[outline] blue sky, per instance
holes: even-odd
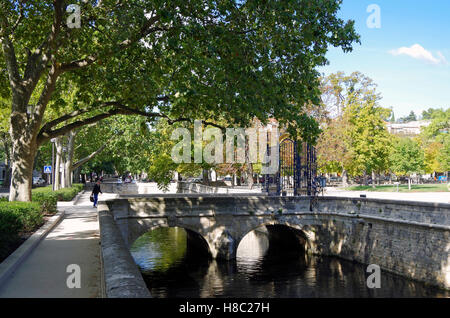
[[[396,118],[407,115],[412,109],[418,116],[424,109],[440,107],[450,108],[450,0],[434,0],[430,1],[418,0],[344,0],[339,15],[343,20],[354,19],[357,33],[361,35],[361,45],[355,43],[353,53],[343,53],[341,49],[331,47],[327,55],[330,65],[317,69],[326,75],[339,71],[344,71],[347,75],[354,71],[359,71],[374,80],[382,97],[380,104],[385,107],[393,107]],[[372,4],[376,4],[380,8],[381,28],[369,28],[366,21],[374,11],[367,12],[367,7]]]

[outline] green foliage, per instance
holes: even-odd
[[[443,146],[441,143],[437,142],[432,142],[426,147],[425,148],[423,144],[421,148],[424,148],[424,152],[425,170],[426,173],[441,172],[448,171],[446,170],[445,169],[445,165],[441,164],[440,160],[442,154],[445,154],[445,147],[443,150]]]
[[[3,201],[0,205],[0,214],[10,210],[13,214],[17,215],[21,225],[23,231],[31,231],[37,226],[41,225],[43,221],[43,216],[39,204],[27,202],[9,202],[5,203]]]
[[[58,201],[70,201],[83,189],[83,185],[81,184],[73,184],[72,187],[67,188],[63,188],[56,191],[55,192],[57,195]]]
[[[37,188],[32,190],[32,201],[36,202],[40,204],[43,212],[48,213],[55,213],[57,210],[57,201],[71,201],[83,188],[83,184],[73,184],[73,186],[69,188],[64,188],[56,191],[52,191],[52,186]]]
[[[398,119],[398,122],[401,123],[408,123],[406,122],[416,121],[417,119],[416,115],[415,115],[414,111],[411,111],[408,116],[403,117]]]
[[[0,260],[2,260],[9,254],[10,250],[10,244],[14,243],[18,239],[19,233],[22,227],[19,217],[10,210],[3,207],[4,203],[0,202]]]
[[[229,123],[245,127],[256,117],[265,122],[273,116],[293,135],[300,134],[304,140],[314,142],[320,130],[314,118],[305,112],[305,104],[318,104],[320,94],[317,67],[327,65],[326,53],[330,46],[339,47],[345,52],[351,51],[353,42],[360,42],[352,20],[344,21],[337,16],[342,0],[250,1],[175,0],[171,1],[137,0],[122,1],[119,5],[114,1],[102,1],[98,7],[92,5],[93,1],[80,2],[83,19],[81,28],[69,29],[64,23],[69,15],[63,12],[61,25],[52,26],[55,17],[54,6],[60,1],[3,1],[0,7],[1,34],[3,43],[12,43],[16,57],[9,54],[6,45],[0,57],[0,68],[7,70],[0,75],[0,95],[9,100],[13,93],[32,104],[42,102],[40,114],[30,125],[37,131],[42,128],[37,139],[28,140],[30,150],[46,141],[51,132],[73,124],[77,127],[117,114],[144,113],[153,118],[166,117],[190,121],[194,119],[213,120],[229,119]],[[19,89],[6,75],[25,72],[32,80],[25,78],[27,89]],[[47,70],[52,68],[58,69],[56,85],[47,84]],[[55,31],[55,42],[47,43],[52,27]],[[20,136],[27,128],[13,127]],[[23,107],[15,104],[14,109],[24,115]],[[46,65],[42,53],[52,57]],[[153,111],[163,113],[162,117],[148,114]],[[118,101],[129,110],[118,106],[110,101]],[[101,138],[96,133],[92,138]],[[128,170],[126,164],[121,169]]]
[[[57,193],[53,191],[52,190],[51,185],[50,187],[46,187],[38,188],[32,190],[32,201],[35,202],[39,203],[44,213],[56,213],[57,209],[57,205],[58,197]]]
[[[355,175],[361,174],[365,172],[369,173],[373,171],[379,172],[387,169],[390,149],[391,139],[385,125],[384,119],[388,118],[391,111],[378,105],[379,96],[375,91],[376,86],[371,79],[358,72],[353,73],[348,76],[341,72],[329,76],[322,81],[323,102],[328,109],[331,117],[323,123],[324,129],[317,146],[319,165],[322,171],[339,172],[346,170]]]
[[[2,259],[8,255],[11,248],[11,244],[15,243],[18,240],[20,232],[27,232],[32,231],[42,224],[43,220],[40,205],[36,203],[24,202],[0,202],[0,259]]]
[[[373,92],[369,92],[362,99],[355,97],[347,107],[345,112],[349,119],[350,127],[348,131],[348,145],[350,149],[352,158],[350,166],[354,174],[360,174],[364,172],[370,173],[373,171],[377,172],[386,170],[388,167],[388,160],[391,149],[391,138],[386,128],[383,118],[388,112],[388,110],[378,106],[376,103],[376,98]]]
[[[431,121],[430,125],[424,128],[422,132],[422,137],[428,140],[440,142],[442,143],[444,138],[450,133],[450,107],[446,110],[440,109],[436,109],[432,110],[431,115]]]
[[[450,134],[449,136],[448,133],[443,142],[443,145],[437,157],[437,161],[438,161],[443,172],[444,171],[450,171]]]
[[[409,175],[412,173],[416,173],[420,172],[425,168],[424,159],[424,152],[418,143],[412,139],[408,138],[399,138],[394,145],[393,151],[390,156],[391,165],[391,169],[397,174]]]
[[[450,117],[450,108],[446,110],[442,109],[433,109],[431,108],[423,112],[423,117],[431,120],[431,124],[422,129],[420,136],[421,145],[425,152],[426,171],[429,173],[435,172],[445,172],[450,170]]]
[[[425,120],[431,120],[434,112],[442,110],[443,109],[437,109],[429,108],[428,110],[424,110],[422,113],[422,119]]]

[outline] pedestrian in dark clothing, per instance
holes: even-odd
[[[101,193],[102,193],[100,186],[100,180],[97,180],[96,184],[95,184],[93,189],[92,194],[94,198],[94,203],[93,207],[97,207],[98,198],[98,194]]]

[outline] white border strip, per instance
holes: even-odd
[[[63,210],[58,212],[53,216],[42,226],[34,233],[0,264],[0,286],[6,282],[10,277],[13,273],[20,265],[31,253],[34,249],[47,234],[61,221],[65,214],[65,210]]]

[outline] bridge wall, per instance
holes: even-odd
[[[239,243],[246,234],[263,225],[283,224],[302,231],[307,239],[307,249],[309,253],[341,257],[345,259],[367,264],[377,264],[384,270],[446,288],[450,288],[450,205],[415,202],[408,202],[360,198],[356,199],[331,197],[323,197],[311,205],[309,198],[300,197],[230,196],[179,195],[167,197],[137,197],[115,200],[108,203],[126,245],[130,246],[139,236],[152,229],[159,227],[182,227],[196,232],[206,239],[212,257],[228,259],[235,257]]]
[[[252,189],[241,188],[219,187],[209,186],[197,183],[185,182],[176,182],[170,183],[166,192],[165,192],[158,188],[157,183],[153,182],[145,182],[121,183],[105,181],[101,185],[102,192],[107,193],[113,193],[123,195],[131,195],[156,194],[194,193],[211,194],[225,194],[238,193],[242,194],[257,193],[261,194],[261,190],[258,186]],[[94,183],[86,183],[85,188],[92,191]]]
[[[261,190],[259,187],[255,187],[252,189],[243,188],[221,187],[209,186],[197,183],[183,182],[177,182],[177,193],[190,193],[213,194],[220,194],[243,193],[259,193],[261,196]]]

